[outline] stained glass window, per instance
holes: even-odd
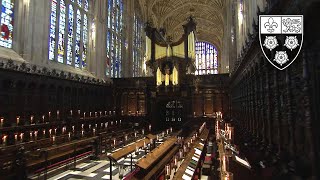
[[[195,74],[198,75],[214,74],[218,74],[218,52],[215,47],[215,46],[209,43],[205,42],[196,42],[196,70]]]
[[[57,0],[52,0],[51,5],[51,10],[50,21],[49,44],[49,60],[53,60],[55,56],[55,52],[56,48],[55,49],[56,35],[55,31],[56,27],[57,17],[56,18],[57,10]]]
[[[80,49],[81,33],[81,14],[79,10],[77,10],[76,31],[76,35],[75,52],[75,67],[80,67],[80,60],[81,58],[80,53]]]
[[[0,46],[8,48],[12,48],[12,39],[14,16],[14,0],[2,0],[1,3],[1,12],[0,10],[1,18],[1,29],[0,42]]]
[[[134,15],[134,22],[133,41],[133,77],[137,77],[142,76],[142,66],[143,62],[142,43],[142,32],[143,28],[142,23],[139,16]]]
[[[59,28],[59,33],[58,50],[58,62],[63,63],[64,51],[64,39],[65,27],[66,19],[65,21],[66,12],[66,8],[64,0],[61,0],[60,3],[60,11]]]
[[[69,7],[69,11],[68,24],[68,40],[67,44],[68,42],[67,53],[67,63],[68,65],[72,65],[73,52],[72,50],[73,38],[74,40],[73,35],[74,34],[73,27],[74,22],[73,18],[74,20],[74,14],[73,7],[70,3]]]
[[[87,50],[88,36],[87,38],[88,30],[87,16],[85,13],[84,17],[83,32],[83,45],[82,60],[82,66],[85,67],[87,66],[86,62],[87,54]]]
[[[121,77],[122,63],[122,48],[124,47],[122,31],[123,31],[123,4],[122,0],[108,0],[107,9],[107,32],[106,37],[107,35],[106,41],[107,39],[106,46],[106,76],[110,76],[114,78],[118,78]]]
[[[88,34],[88,20],[87,16],[89,5],[89,0],[73,0],[69,1],[63,0],[51,0],[50,30],[49,33],[49,60],[57,61],[57,62],[73,66],[77,68],[85,69],[87,65],[87,56]]]

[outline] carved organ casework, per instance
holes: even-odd
[[[156,79],[156,86],[176,86],[180,84],[185,74],[192,74],[195,70],[195,44],[196,38],[195,36],[196,24],[191,16],[185,25],[183,25],[184,33],[180,39],[175,42],[171,42],[171,36],[165,37],[164,31],[159,32],[157,29],[151,27],[151,25],[147,22],[146,31],[146,52],[145,56],[146,64],[152,71]]]

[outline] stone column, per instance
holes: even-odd
[[[247,73],[246,84],[246,89],[247,105],[248,117],[247,122],[248,120],[249,129],[247,129],[251,132],[249,133],[252,133],[252,123],[251,119],[252,121],[251,117],[252,119],[251,112],[251,103],[250,88],[251,88],[250,85],[250,72]]]
[[[289,138],[288,136],[289,144],[289,153],[292,158],[295,154],[295,149],[296,149],[295,145],[294,128],[293,130],[294,124],[292,114],[292,100],[291,83],[291,69],[289,66],[286,70],[286,86],[287,104],[286,103],[287,111],[287,119]]]
[[[265,118],[266,120],[265,114],[266,110],[265,103],[264,79],[264,66],[266,65],[261,65],[260,68],[260,81],[259,79],[260,95],[260,125],[262,140],[265,144],[266,140],[266,131]]]
[[[134,2],[132,1],[124,1],[125,5],[125,17],[125,32],[122,33],[125,35],[124,41],[125,45],[124,51],[125,53],[123,60],[122,59],[123,76],[126,77],[132,77],[133,73],[133,48],[133,31],[134,31],[133,27],[134,21],[133,23],[134,9]]]
[[[304,51],[303,54],[303,82],[304,80],[303,89],[304,109],[304,122],[305,131],[304,129],[306,141],[305,144],[305,152],[310,162],[311,167],[313,175],[311,179],[316,179],[317,165],[316,161],[317,159],[315,153],[314,139],[313,135],[312,122],[311,111],[310,86],[309,82],[310,80],[309,63],[308,65],[309,58],[314,58],[312,54],[309,54],[312,52]]]
[[[48,51],[49,25],[51,1],[36,1],[32,0],[30,1],[19,1],[18,4],[19,8],[18,12],[19,16],[24,18],[17,18],[18,23],[15,27],[18,33],[17,36],[18,40],[14,42],[18,42],[19,46],[14,46],[14,49],[26,60],[35,64],[48,64]]]
[[[277,139],[278,153],[280,153],[281,149],[282,138],[281,135],[281,127],[280,116],[279,98],[278,80],[278,69],[274,68],[273,75],[274,84],[273,88],[274,92],[274,124],[276,129],[273,131],[276,131]]]
[[[106,29],[107,5],[107,1],[99,0],[97,1],[90,1],[91,3],[91,7],[89,11],[93,14],[89,14],[88,19],[88,33],[89,31],[88,38],[89,42],[88,46],[89,52],[88,66],[88,70],[98,78],[100,79],[104,79],[108,81],[110,81],[110,79],[105,75],[106,69]]]
[[[254,75],[255,73],[253,68],[252,71],[250,78],[250,81],[251,85],[250,83],[251,89],[250,93],[251,99],[251,111],[252,127],[252,131],[254,136],[256,136],[256,130],[258,130],[254,127],[256,127],[255,110],[255,93],[254,95],[255,89],[255,84]]]
[[[266,85],[266,123],[268,127],[267,130],[267,135],[270,148],[272,146],[273,138],[273,131],[272,133],[273,128],[271,120],[271,111],[270,94],[270,83],[269,81],[270,77],[270,73],[267,67],[269,66],[265,65],[264,67],[266,74],[266,82],[265,87]]]
[[[261,101],[260,96],[261,92],[259,88],[259,82],[258,80],[261,73],[260,73],[259,69],[259,65],[255,65],[254,71],[255,69],[254,80],[254,92],[253,92],[255,99],[254,97],[254,102],[255,116],[254,116],[256,123],[255,130],[256,128],[256,136],[258,139],[261,138],[262,133],[261,130],[261,123],[262,119],[259,115],[259,109],[261,109]]]

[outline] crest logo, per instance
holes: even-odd
[[[299,54],[302,47],[303,41],[303,15],[259,15],[259,39],[261,48],[263,53],[270,63],[278,69],[283,70],[293,63]]]

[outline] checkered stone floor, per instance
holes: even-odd
[[[107,180],[110,179],[110,161],[108,160],[101,160],[97,161],[89,160],[87,161],[77,165],[75,169],[73,169],[67,170],[61,173],[54,175],[51,177],[49,177],[49,180],[77,180],[81,179],[90,180],[99,180],[103,179]],[[144,151],[146,150],[139,149],[138,153],[132,152],[134,153],[129,154],[124,158],[123,158],[116,163],[125,165],[124,166],[124,176],[131,172],[131,155],[132,157],[132,170],[134,170],[136,162],[142,158],[148,153],[149,153],[149,150]],[[112,178],[114,180],[120,180],[119,175],[119,170],[117,166],[113,165],[111,170]],[[156,143],[157,146],[161,144],[165,141],[166,137],[161,137]],[[126,146],[133,144],[131,143]],[[117,150],[113,150],[112,152],[116,151]]]
[[[77,165],[75,169],[66,171],[49,178],[49,180],[66,180],[85,179],[90,180],[107,179],[105,180],[110,179],[110,161],[108,160],[102,160],[98,161],[88,161]],[[130,173],[131,167],[130,168],[131,162],[131,156],[132,154],[132,159],[133,169],[135,164],[135,163],[144,156],[145,156],[145,151],[140,149],[138,154],[133,153],[129,154],[125,159],[124,157],[121,161],[117,162],[124,165],[124,175]],[[113,165],[112,168],[112,179],[116,179],[114,180],[120,179],[119,176],[119,171],[118,167]]]

